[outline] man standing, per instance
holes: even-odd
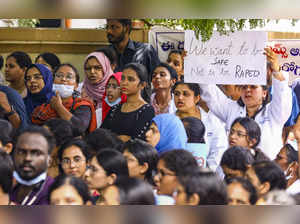
[[[10,195],[11,201],[21,205],[45,205],[49,204],[47,197],[49,188],[53,182],[52,178],[47,176],[47,171],[50,158],[50,154],[55,145],[55,139],[45,128],[36,126],[30,126],[22,131],[21,133],[16,136],[16,143],[13,154],[13,159],[15,167],[14,176],[17,182],[17,184]]]
[[[133,41],[129,38],[131,30],[131,19],[107,19],[107,37],[108,41],[112,44],[111,47],[113,47],[117,53],[118,57],[118,64],[114,72],[122,71],[125,65],[129,63],[134,62],[142,64],[147,68],[148,74],[148,84],[143,94],[144,99],[149,102],[150,101],[151,89],[152,74],[155,68],[160,62],[157,53],[153,47],[149,44],[138,42]]]

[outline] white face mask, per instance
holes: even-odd
[[[26,180],[22,179],[16,171],[14,171],[13,174],[14,178],[18,181],[17,182],[23,185],[30,186],[34,185],[41,182],[41,181],[45,181],[47,177],[47,173],[45,172],[41,174],[33,179],[29,180]]]
[[[72,95],[74,91],[74,86],[72,85],[57,84],[53,84],[53,90],[54,92],[58,91],[59,95],[63,98],[67,98],[71,96],[72,96]]]

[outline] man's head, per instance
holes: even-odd
[[[106,27],[107,37],[108,41],[113,44],[117,44],[121,42],[126,38],[129,38],[129,35],[131,31],[131,20],[129,19],[108,19],[107,22],[107,29]]]
[[[46,129],[42,127],[36,126],[31,126],[18,133],[15,139],[13,158],[16,172],[20,175],[19,176],[25,180],[29,180],[33,179],[43,173],[47,171],[49,160],[49,156],[51,152],[55,145],[55,140],[52,134]]]

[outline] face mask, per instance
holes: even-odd
[[[18,181],[17,182],[23,185],[29,186],[36,185],[36,184],[42,182],[40,181],[45,181],[47,177],[47,172],[43,173],[35,178],[31,180],[26,180],[22,179],[16,171],[14,171],[13,174],[14,178]]]
[[[67,98],[71,96],[72,96],[74,90],[74,86],[70,85],[58,84],[53,84],[53,90],[54,92],[58,91],[59,95],[63,98]]]
[[[107,97],[105,97],[105,102],[111,107],[112,107],[120,103],[121,102],[121,98],[119,98],[113,102],[111,103],[109,102]]]

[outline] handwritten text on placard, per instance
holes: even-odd
[[[228,36],[221,36],[217,33],[214,33],[212,38],[207,42],[202,42],[201,40],[197,40],[193,31],[186,31],[185,36],[185,49],[187,53],[184,66],[185,82],[192,82],[212,84],[266,84],[266,57],[263,53],[263,50],[266,45],[267,39],[267,34],[264,32],[238,32],[231,34]]]

